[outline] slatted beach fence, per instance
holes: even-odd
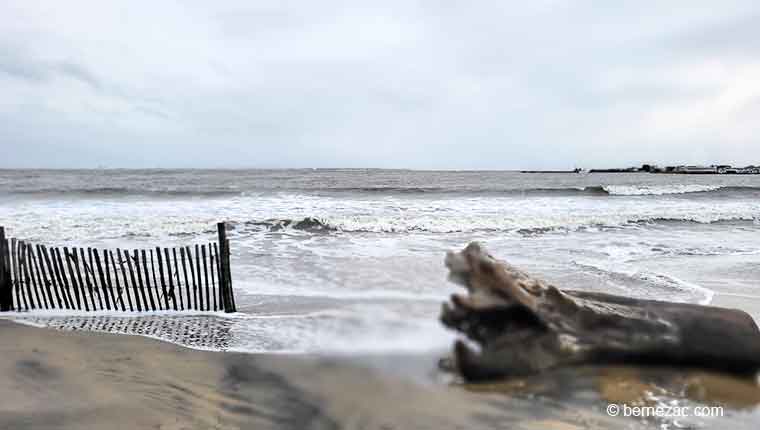
[[[225,223],[218,223],[218,242],[181,247],[145,249],[100,249],[88,247],[49,247],[5,236],[5,229],[0,226],[0,311],[24,311],[42,309],[93,311],[147,312],[160,310],[183,311],[190,310],[236,312],[230,272],[230,254]]]

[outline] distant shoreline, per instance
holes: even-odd
[[[665,174],[715,175],[760,175],[760,166],[751,165],[744,167],[736,167],[729,165],[691,166],[684,165],[659,167],[661,166],[645,164],[640,167],[619,168],[597,169],[593,169],[587,170],[578,168],[571,170],[521,170],[520,173],[544,174],[575,174],[598,173],[642,173]]]

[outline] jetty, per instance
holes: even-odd
[[[218,242],[168,248],[157,247],[149,249],[98,249],[91,247],[50,247],[15,238],[6,238],[5,228],[0,225],[0,311],[59,310],[139,312],[166,311],[212,311],[235,312],[236,308],[231,279],[229,241],[226,234],[226,223],[217,223]]]
[[[573,170],[524,170],[519,173],[542,173],[546,174],[563,173],[643,173],[670,174],[699,174],[704,175],[708,174],[719,175],[760,175],[760,166],[751,165],[743,167],[736,167],[729,165],[711,165],[707,166],[693,165],[660,166],[653,164],[645,164],[639,167],[609,168],[595,169],[585,170],[577,168]]]

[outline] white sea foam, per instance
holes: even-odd
[[[574,262],[576,266],[601,276],[607,281],[618,288],[622,289],[625,295],[646,299],[674,301],[672,302],[696,303],[706,305],[712,301],[715,291],[691,282],[685,281],[670,275],[640,269],[630,264],[623,263],[619,261],[609,260],[611,261],[592,261]]]
[[[697,193],[720,190],[724,187],[716,185],[686,184],[673,184],[671,185],[611,185],[603,186],[604,190],[611,195],[622,196],[664,195],[678,194]]]

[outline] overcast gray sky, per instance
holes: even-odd
[[[760,163],[760,3],[753,1],[483,1],[477,2],[386,0],[381,2],[341,1],[47,1],[5,0],[0,3],[0,167],[375,167],[491,169],[615,166],[650,161],[696,163],[711,162]]]

